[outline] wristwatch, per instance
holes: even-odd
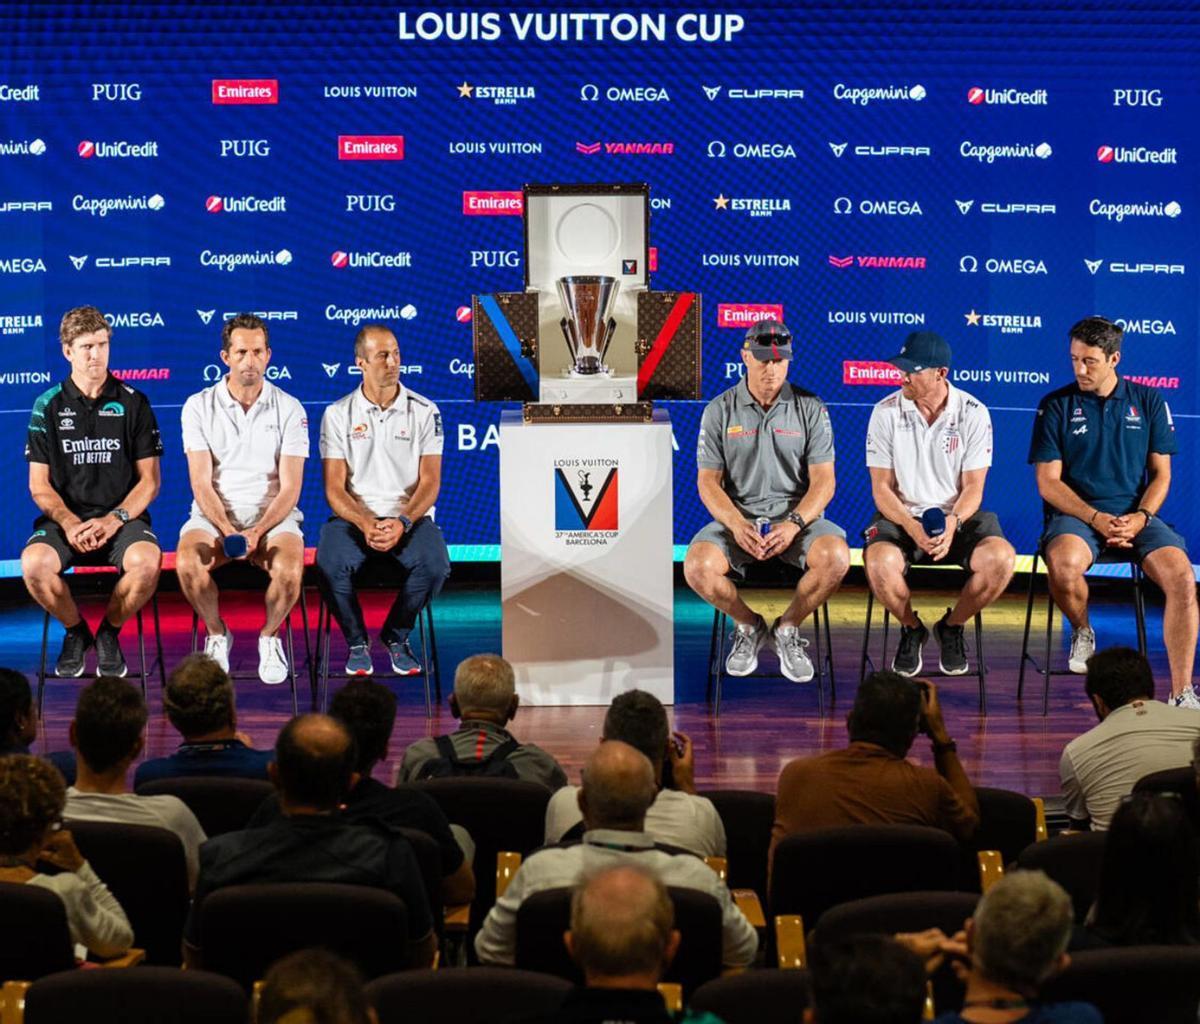
[[[784,517],[786,521],[796,525],[801,531],[805,530],[808,524],[804,518],[795,511],[791,511]]]
[[[109,514],[114,516],[123,524],[127,524],[130,520],[130,515],[127,510],[121,507],[118,507],[111,510]]]
[[[409,517],[402,514],[398,514],[395,518],[401,523],[406,533],[412,530],[413,522]]]
[[[1135,511],[1142,514],[1145,518],[1146,526],[1153,520],[1154,516],[1149,510],[1143,507],[1138,507]]]

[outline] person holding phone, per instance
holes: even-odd
[[[922,649],[930,634],[911,604],[911,592],[905,578],[908,565],[919,561],[956,563],[971,571],[957,601],[932,628],[940,647],[939,666],[944,675],[961,675],[969,672],[964,625],[1003,593],[1014,571],[1015,551],[1005,537],[995,514],[981,509],[985,479],[992,460],[992,423],[983,402],[950,384],[951,347],[938,333],[924,331],[909,333],[899,353],[887,360],[901,372],[901,387],[874,406],[868,426],[865,454],[877,513],[864,531],[864,563],[871,592],[901,624],[901,635],[891,669],[909,678],[923,671]]]

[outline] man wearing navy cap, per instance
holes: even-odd
[[[951,347],[934,331],[910,333],[899,353],[889,360],[901,373],[901,388],[879,402],[871,413],[866,442],[866,455],[877,513],[864,533],[864,562],[871,591],[901,624],[901,637],[892,667],[898,673],[913,677],[923,670],[922,649],[930,634],[913,608],[905,574],[909,563],[950,561],[968,568],[971,575],[956,602],[932,628],[940,647],[939,666],[944,675],[959,675],[969,671],[963,626],[1004,591],[1014,571],[1015,551],[1005,539],[996,515],[981,509],[985,479],[992,460],[992,429],[989,412],[980,401],[948,382]]]
[[[1173,703],[1181,707],[1200,708],[1191,683],[1198,628],[1195,578],[1183,538],[1157,515],[1170,489],[1171,457],[1178,450],[1169,405],[1155,389],[1123,379],[1116,369],[1121,359],[1122,327],[1096,315],[1076,323],[1070,330],[1070,354],[1076,382],[1045,396],[1037,411],[1029,457],[1035,465],[1039,493],[1052,512],[1042,538],[1051,596],[1073,627],[1068,668],[1082,675],[1095,648],[1095,635],[1088,621],[1086,572],[1104,548],[1127,550],[1164,593],[1163,633],[1170,667]]]
[[[694,536],[684,561],[684,577],[699,596],[731,617],[737,625],[725,668],[730,675],[747,676],[756,669],[760,649],[773,639],[783,674],[794,682],[810,682],[815,671],[797,627],[837,589],[850,564],[844,531],[822,516],[835,491],[833,433],[827,409],[818,396],[789,384],[786,378],[792,354],[792,334],[781,322],[761,321],[748,330],[741,352],[746,369],[743,380],[709,402],[702,417],[697,452],[699,497],[715,520]],[[748,564],[776,557],[805,571],[790,604],[769,630],[762,616],[748,607],[739,595],[733,577],[742,578]],[[770,530],[761,536],[755,521],[759,516],[770,520]]]

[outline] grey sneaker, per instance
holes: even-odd
[[[899,643],[892,665],[893,671],[907,677],[915,676],[921,672],[923,666],[922,649],[928,638],[930,631],[918,620],[918,625],[915,629],[901,626]]]
[[[778,619],[772,630],[775,647],[779,658],[780,668],[784,676],[791,681],[798,683],[807,683],[815,677],[815,669],[807,652],[808,640],[800,638],[798,627],[779,624]]]
[[[725,664],[727,675],[740,677],[747,676],[756,670],[758,663],[758,654],[769,638],[766,622],[759,616],[753,625],[737,625],[732,635],[732,645]]]
[[[946,614],[933,626],[933,632],[939,645],[939,668],[944,675],[961,675],[966,673],[969,668],[965,644],[965,631],[963,626],[950,626],[946,621],[951,609],[947,609]]]
[[[422,670],[420,663],[416,660],[408,640],[387,642],[386,644],[393,673],[403,676],[419,675]]]
[[[1192,686],[1188,686],[1180,693],[1171,698],[1172,704],[1176,707],[1191,709],[1200,710],[1200,700]]]
[[[1071,643],[1068,665],[1070,672],[1077,674],[1087,674],[1087,662],[1095,651],[1095,634],[1093,629],[1089,627],[1083,627],[1072,632]]]
[[[350,646],[345,667],[345,675],[366,676],[373,674],[373,664],[368,643],[363,643]]]

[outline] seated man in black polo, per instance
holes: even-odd
[[[389,837],[344,820],[335,813],[359,778],[354,769],[356,753],[352,737],[343,724],[325,715],[310,714],[291,719],[281,732],[269,773],[278,790],[283,817],[267,826],[218,836],[201,846],[200,873],[185,933],[185,959],[193,965],[197,959],[203,901],[215,890],[233,885],[304,882],[354,884],[386,890],[401,898],[408,911],[410,964],[429,966],[436,948],[431,913],[415,853],[404,837]]]
[[[1200,708],[1192,678],[1199,623],[1195,577],[1183,537],[1157,515],[1167,497],[1171,479],[1171,457],[1179,450],[1170,409],[1158,391],[1120,376],[1122,327],[1096,315],[1076,323],[1068,333],[1075,382],[1049,394],[1039,403],[1029,455],[1043,502],[1053,510],[1042,538],[1050,594],[1073,628],[1068,669],[1082,675],[1095,648],[1095,635],[1088,618],[1086,572],[1103,551],[1127,552],[1164,592],[1163,635],[1171,676],[1171,700],[1178,706]]]
[[[169,675],[163,699],[164,709],[171,724],[181,735],[184,741],[173,755],[144,761],[135,772],[135,786],[154,780],[184,776],[236,777],[266,780],[273,751],[253,749],[249,736],[237,731],[234,689],[229,676],[210,656],[193,654],[184,658]]]
[[[356,677],[334,695],[328,712],[348,729],[354,740],[357,753],[355,768],[358,778],[339,811],[343,820],[383,829],[409,828],[427,833],[436,841],[441,852],[443,903],[448,906],[468,903],[474,898],[475,884],[472,867],[455,837],[443,811],[433,798],[416,787],[408,786],[389,787],[372,777],[372,769],[386,757],[396,715],[396,697],[387,687],[373,680]],[[248,822],[248,828],[262,827],[276,820],[281,813],[278,795],[271,795]]]
[[[86,305],[66,312],[58,329],[64,357],[71,364],[71,375],[36,399],[29,424],[26,449],[30,494],[40,512],[21,557],[23,579],[32,598],[67,629],[55,670],[59,677],[78,677],[85,671],[87,649],[96,645],[99,675],[124,677],[128,670],[117,639],[121,626],[154,595],[162,555],[146,510],[159,492],[162,446],[156,419],[145,396],[108,373],[111,328],[98,308]],[[122,573],[94,636],[60,574],[73,564],[110,564]]]

